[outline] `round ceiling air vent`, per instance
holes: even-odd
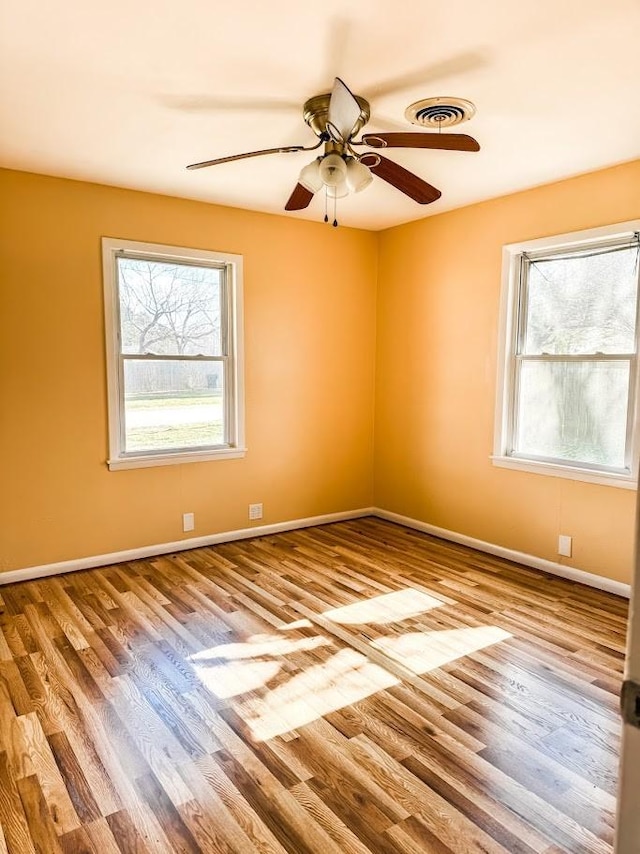
[[[410,105],[405,111],[405,117],[412,124],[430,128],[439,128],[455,126],[472,118],[476,111],[475,105],[468,100],[452,97],[436,97],[420,100]]]

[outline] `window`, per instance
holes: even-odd
[[[639,244],[640,221],[504,247],[502,333],[495,443],[493,461],[498,465],[585,480],[634,487],[637,474],[637,444],[634,434],[637,376]]]
[[[242,256],[103,238],[103,253],[109,401],[110,450],[109,469],[116,469],[243,456],[243,424],[241,350],[241,316]]]

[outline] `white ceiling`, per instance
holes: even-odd
[[[338,201],[341,224],[376,229],[640,157],[640,50],[640,2],[636,0],[375,0],[351,2],[295,0],[111,0],[101,3],[84,0],[2,0],[0,24],[0,163],[8,167],[133,188],[280,214],[302,167],[314,157],[310,153],[279,154],[188,172],[183,167],[191,162],[278,145],[312,144],[315,138],[302,119],[302,104],[308,97],[330,90],[336,74],[371,103],[372,119],[365,130],[388,129],[391,122],[413,129],[403,118],[405,107],[415,100],[435,96],[459,96],[476,103],[477,115],[458,129],[478,138],[481,153],[395,150],[388,155],[442,190],[442,199],[429,206],[420,206],[377,178],[363,193]],[[320,193],[306,211],[286,215],[319,221],[325,213]]]

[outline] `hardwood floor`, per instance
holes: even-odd
[[[0,852],[114,852],[220,852],[226,854],[419,854],[499,854],[605,854],[612,851],[619,727],[617,708],[625,641],[626,601],[382,521],[368,518],[0,588]]]

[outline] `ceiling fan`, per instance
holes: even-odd
[[[336,77],[331,93],[315,96],[306,101],[303,108],[304,120],[320,140],[313,146],[284,146],[238,154],[192,164],[186,169],[193,170],[266,154],[312,151],[324,146],[323,153],[308,164],[301,171],[298,182],[285,206],[286,211],[302,210],[308,206],[316,192],[324,188],[328,198],[336,199],[361,190],[370,184],[374,175],[395,187],[419,204],[430,204],[442,196],[439,190],[413,173],[375,151],[357,152],[354,147],[364,146],[375,149],[398,148],[417,148],[465,151],[478,151],[480,147],[476,140],[466,134],[400,132],[364,134],[360,140],[354,139],[370,119],[370,106],[367,100],[353,94],[342,80]],[[334,215],[333,225],[338,225]]]

